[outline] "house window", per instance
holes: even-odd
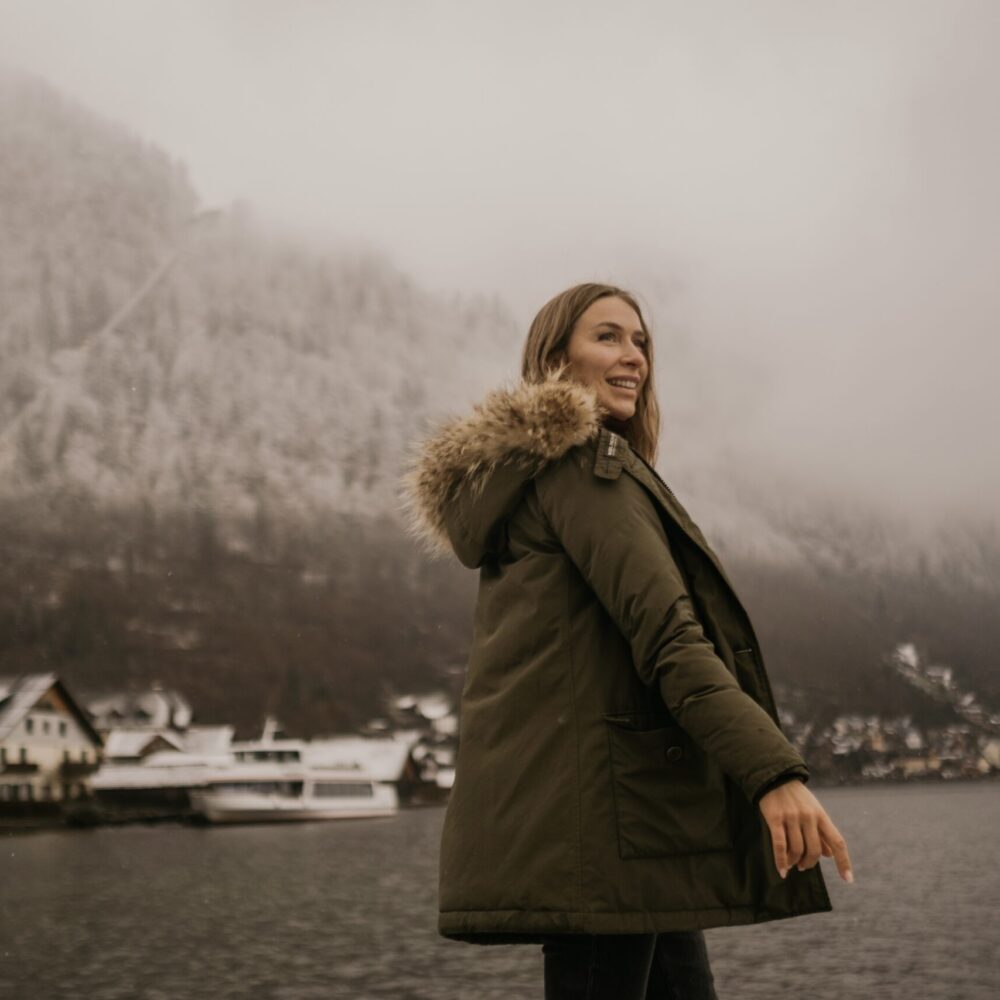
[[[62,782],[62,796],[63,800],[70,800],[72,797],[72,783],[68,782]]]
[[[88,753],[86,750],[82,750],[80,754],[80,763],[88,763]]]
[[[31,734],[34,729],[34,718],[28,717],[25,721],[25,729],[26,733]]]
[[[59,736],[65,736],[67,732],[67,727],[65,721],[59,721]]]
[[[70,751],[67,749],[63,749],[63,763],[70,763]]]
[[[19,763],[27,763],[27,749],[24,747],[19,747]]]
[[[26,801],[32,801],[34,798],[34,789],[32,784],[26,784],[22,787],[24,788],[24,797]]]
[[[7,751],[6,747],[0,747],[0,766],[5,765],[7,761]]]
[[[48,734],[50,729],[50,725],[49,720],[45,719],[47,720],[43,720],[42,725],[43,734]]]

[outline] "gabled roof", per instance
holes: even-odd
[[[105,754],[106,758],[137,757],[147,754],[150,748],[159,741],[162,745],[153,747],[155,752],[171,749],[189,754],[228,754],[234,730],[232,725],[206,725],[192,727],[182,732],[167,728],[123,727],[110,730],[105,737]]]
[[[74,718],[95,745],[102,746],[102,740],[86,713],[81,708],[54,672],[25,674],[14,677],[0,677],[0,741],[4,740],[38,702],[54,688]]]
[[[148,749],[150,744],[158,741],[165,745],[156,749],[165,749],[169,747],[178,750],[182,749],[181,742],[177,735],[168,731],[133,730],[127,729],[114,729],[107,734],[104,747],[106,757],[139,757]]]

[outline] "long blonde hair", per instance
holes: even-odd
[[[558,365],[556,356],[565,351],[576,322],[589,306],[599,299],[608,296],[618,297],[635,310],[646,338],[646,351],[648,374],[639,395],[634,416],[622,425],[620,432],[639,455],[651,464],[655,464],[660,430],[660,414],[653,377],[653,343],[641,310],[633,295],[616,286],[600,283],[582,283],[567,289],[550,299],[539,311],[532,322],[523,348],[521,373],[524,380],[534,383],[543,381]]]

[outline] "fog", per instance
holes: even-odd
[[[993,518],[1000,504],[1000,469],[996,449],[1000,235],[999,6],[989,0],[879,0],[867,3],[778,0],[598,4],[575,2],[241,2],[4,0],[0,5],[0,62],[42,78],[184,160],[206,205],[247,201],[261,220],[317,240],[377,248],[431,290],[499,293],[525,327],[547,297],[579,280],[612,280],[634,290],[650,310],[666,418],[664,463],[684,453],[680,430],[699,422],[719,438],[719,453],[759,470],[758,482],[935,521],[957,514]]]

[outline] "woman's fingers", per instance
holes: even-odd
[[[804,842],[799,822],[797,817],[789,817],[784,823],[787,845],[787,869],[794,865],[798,866],[804,852]]]
[[[846,842],[816,798],[801,782],[793,781],[777,787],[760,799],[760,808],[769,828],[776,867],[782,878],[786,877],[788,869],[794,864],[801,871],[814,867],[821,856],[834,857],[841,878],[848,882],[853,882],[853,873]]]
[[[799,871],[803,871],[813,867],[818,861],[821,855],[821,847],[817,817],[810,813],[806,813],[800,819],[799,828],[803,846],[802,854],[796,866]]]
[[[820,835],[826,846],[825,855],[834,857],[837,868],[841,878],[851,884],[854,880],[853,869],[849,856],[846,842],[834,824],[824,812],[820,822]]]
[[[776,822],[768,816],[767,820],[770,832],[776,869],[783,879],[789,866],[787,855],[787,848],[785,828],[783,822]]]

